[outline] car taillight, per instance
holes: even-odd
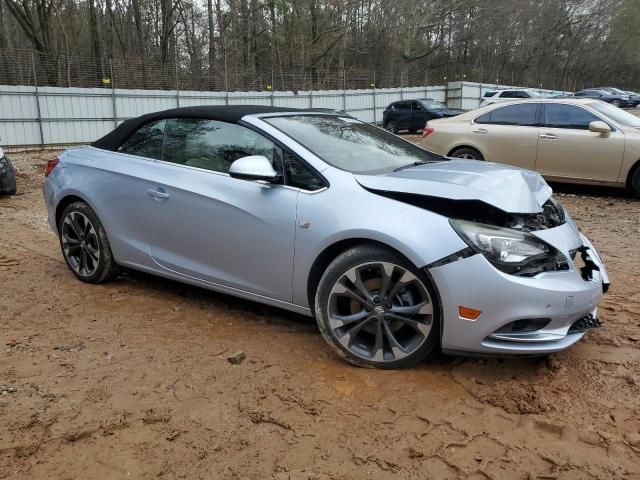
[[[59,159],[58,158],[55,158],[48,160],[46,165],[44,175],[45,173],[45,177],[48,177],[50,174],[58,164],[59,163]]]
[[[434,128],[430,127],[425,127],[423,130],[422,137],[424,138],[428,136],[429,135],[434,132]]]

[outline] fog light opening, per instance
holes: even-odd
[[[464,320],[470,321],[474,321],[478,319],[482,312],[479,310],[464,306],[459,306],[459,317]]]
[[[495,334],[518,333],[528,333],[535,332],[544,328],[549,324],[551,320],[546,318],[540,318],[538,319],[522,319],[513,321],[506,324],[494,332]]]

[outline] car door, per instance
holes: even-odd
[[[396,103],[396,114],[395,118],[396,124],[398,128],[403,129],[410,128],[411,122],[412,113],[411,106],[411,102],[404,101]]]
[[[475,144],[484,156],[485,160],[512,165],[533,170],[536,161],[538,140],[539,103],[518,103],[499,107],[477,118],[472,122],[470,134]]]
[[[589,122],[603,120],[587,109],[577,105],[548,103],[544,104],[538,149],[538,158],[535,171],[547,176],[606,181],[616,181],[624,153],[624,135],[620,130],[613,128],[608,138],[589,130]]]
[[[411,101],[412,111],[412,116],[410,129],[414,130],[419,130],[424,128],[428,119],[428,113],[424,106],[418,101]]]
[[[291,301],[291,283],[297,199],[298,190],[286,186],[231,178],[227,173],[232,162],[243,156],[259,154],[274,160],[276,146],[263,136],[244,126],[212,120],[190,119],[167,120],[162,157],[148,172],[146,184],[140,193],[140,204],[143,213],[150,255],[157,264],[166,269],[190,277],[286,301]]]

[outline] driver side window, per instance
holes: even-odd
[[[274,156],[274,144],[260,134],[240,125],[212,120],[186,118],[168,120],[165,133],[165,140],[162,155],[162,160],[173,163],[224,173],[228,173],[231,164],[236,160],[242,157],[252,155],[263,155],[273,162]]]

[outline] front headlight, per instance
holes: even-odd
[[[0,156],[0,175],[5,175],[7,172],[7,163],[4,156]]]
[[[534,236],[526,232],[468,221],[451,219],[450,223],[454,229],[470,247],[482,255],[499,270],[509,274],[521,276],[532,276],[546,271],[565,270],[569,268],[566,257],[553,247]]]

